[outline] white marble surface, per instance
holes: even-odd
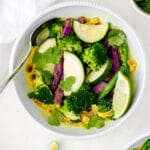
[[[51,141],[56,140],[60,145],[60,150],[114,150],[120,150],[129,143],[135,138],[150,130],[150,121],[149,117],[150,113],[150,81],[148,77],[150,72],[148,67],[146,71],[146,76],[145,91],[143,94],[139,104],[133,114],[118,128],[110,132],[103,136],[92,139],[79,141],[77,140],[65,140],[50,134],[45,131],[47,131],[33,120],[20,103],[12,87],[11,82],[7,87],[0,95],[0,150],[48,150],[48,147]],[[144,47],[144,51],[146,59],[147,64],[150,64],[150,59],[149,61],[150,53],[150,18],[145,18],[135,10],[131,4],[130,0],[99,0],[98,2],[108,8],[112,9],[116,13],[123,17],[136,31]],[[0,44],[0,83],[7,74],[11,49],[13,42],[9,44]]]

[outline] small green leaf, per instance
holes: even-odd
[[[55,48],[51,48],[47,50],[44,54],[44,58],[46,59],[46,62],[56,64],[58,64],[60,60],[61,56],[61,50],[57,47],[53,47]]]
[[[60,60],[61,56],[61,50],[59,48],[55,47],[51,48],[49,48],[46,52],[42,53],[42,54],[37,51],[35,53],[33,57],[33,62],[36,66],[36,68],[41,69],[42,69],[49,63],[57,64]]]
[[[42,77],[44,82],[48,85],[50,85],[52,81],[52,75],[49,71],[45,70],[41,70]]]
[[[37,50],[34,55],[32,60],[35,65],[36,65],[36,68],[44,68],[46,64],[46,60],[44,58],[42,54],[40,54]]]
[[[125,41],[126,40],[126,36],[124,32],[122,30],[116,29],[111,30],[108,34],[108,40],[110,45],[114,47],[118,47],[122,45]]]
[[[104,126],[105,124],[104,120],[100,117],[97,115],[93,115],[95,116],[91,116],[90,120],[87,126],[86,125],[86,129],[89,129],[93,127],[100,128]]]
[[[64,80],[61,81],[59,86],[62,90],[67,91],[71,91],[72,87],[76,80],[74,76],[70,76],[68,77]]]
[[[60,123],[64,117],[64,115],[55,109],[51,112],[51,113],[48,119],[48,123],[51,125],[59,126],[60,124]]]

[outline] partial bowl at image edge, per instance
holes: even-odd
[[[134,1],[135,0],[130,0],[131,3],[134,9],[140,14],[144,17],[146,18],[150,18],[150,14],[141,9]]]

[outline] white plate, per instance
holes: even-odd
[[[29,46],[29,38],[32,31],[40,25],[46,21],[52,18],[64,16],[65,17],[71,17],[86,16],[91,17],[96,16],[100,17],[102,22],[107,22],[107,21],[111,22],[113,26],[119,26],[126,34],[128,38],[128,43],[130,48],[131,54],[136,61],[137,59],[138,66],[133,76],[136,82],[136,89],[134,92],[133,101],[131,106],[127,113],[121,118],[115,121],[110,122],[100,129],[92,129],[89,131],[83,130],[82,128],[66,127],[60,127],[50,126],[47,122],[41,115],[37,108],[34,105],[32,101],[27,97],[28,89],[26,84],[24,72],[23,68],[17,75],[13,82],[20,102],[31,116],[39,123],[45,128],[46,128],[48,132],[54,133],[60,136],[79,139],[84,138],[94,137],[98,135],[102,135],[107,132],[112,130],[112,129],[117,127],[130,116],[138,103],[143,89],[145,77],[145,64],[143,52],[141,45],[135,33],[131,27],[121,18],[113,12],[99,5],[94,3],[80,2],[64,2],[51,7],[46,10],[32,21],[20,36],[16,42],[13,49],[10,62],[9,72],[11,72],[25,54],[26,51]]]

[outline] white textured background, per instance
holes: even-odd
[[[130,118],[118,128],[103,136],[88,140],[83,140],[79,141],[75,140],[65,140],[54,136],[47,133],[45,129],[38,124],[29,116],[21,105],[12,87],[11,82],[8,86],[0,96],[0,150],[48,150],[48,147],[51,141],[55,140],[59,142],[60,146],[60,150],[120,150],[129,143],[135,138],[150,130],[150,92],[150,81],[147,79],[145,87],[146,87],[145,93],[136,109]],[[11,51],[12,46],[16,36],[20,33],[22,29],[25,25],[27,21],[40,11],[53,3],[63,1],[63,0],[9,0],[0,0],[0,66],[0,83],[8,72],[9,58]],[[108,8],[112,9],[116,13],[123,17],[136,31],[138,35],[144,46],[144,51],[146,58],[147,64],[150,64],[150,59],[149,61],[150,53],[150,18],[144,17],[135,10],[131,4],[130,0],[97,0],[98,3],[103,5]],[[150,72],[149,68],[147,71],[147,77]],[[95,0],[88,0],[93,1]]]

